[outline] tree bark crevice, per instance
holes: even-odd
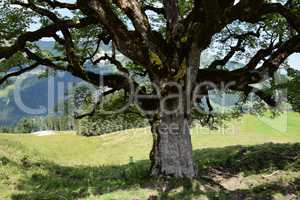
[[[196,166],[194,165],[191,139],[188,120],[183,115],[179,114],[173,114],[171,115],[163,116],[160,121],[152,124],[153,143],[153,147],[150,155],[151,163],[151,175],[156,177],[160,176],[171,177],[177,177],[194,178],[197,174]]]

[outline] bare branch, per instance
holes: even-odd
[[[45,37],[55,37],[56,33],[60,30],[65,27],[70,28],[79,28],[87,26],[87,25],[95,23],[94,19],[88,18],[83,18],[78,21],[68,20],[63,20],[57,23],[55,23],[32,32],[27,32],[19,36],[16,41],[14,45],[7,47],[0,47],[0,59],[3,58],[8,58],[10,57],[17,52],[21,50],[23,50],[26,45],[27,42],[34,42],[39,40]]]
[[[48,5],[54,9],[57,8],[65,8],[70,10],[74,10],[79,9],[79,5],[78,7],[77,3],[73,4],[69,3],[66,3],[54,0],[53,1],[51,0],[41,0],[42,2],[46,2]]]
[[[112,7],[111,1],[105,0],[101,1],[93,0],[84,1],[80,0],[78,2],[80,6],[81,11],[88,16],[92,17],[97,19],[100,24],[104,26],[106,30],[110,33],[111,37],[117,45],[119,51],[121,52],[129,58],[144,66],[150,65],[150,61],[148,57],[148,49],[147,44],[143,38],[141,38],[141,33],[136,31],[132,31],[128,30],[126,25],[124,23],[115,12]],[[133,5],[129,5],[130,8]]]
[[[112,64],[116,66],[119,71],[125,73],[125,74],[129,74],[128,70],[127,69],[123,67],[122,63],[116,59],[115,54],[114,52],[113,55],[114,56],[109,56],[106,54],[103,56],[94,61],[93,62],[94,66],[95,65],[101,61],[106,60],[110,61]]]
[[[144,39],[148,40],[147,36],[147,32],[151,31],[150,30],[150,24],[148,19],[137,0],[114,0],[114,1],[126,14],[131,20],[132,21],[135,28],[144,38]]]
[[[178,21],[180,17],[180,14],[178,6],[178,1],[176,0],[163,0],[163,3],[167,20],[168,23],[172,30],[174,26],[175,26]]]
[[[0,85],[2,84],[10,78],[17,76],[18,76],[34,69],[38,67],[39,65],[39,63],[35,63],[33,64],[28,67],[22,68],[21,70],[14,72],[12,72],[8,74],[1,78],[0,79]]]
[[[214,60],[210,65],[208,68],[211,69],[217,69],[218,66],[221,66],[222,67],[226,65],[229,61],[235,54],[238,51],[242,51],[244,50],[242,46],[242,44],[243,40],[238,40],[237,45],[233,47],[231,47],[231,49],[228,53],[223,59],[219,60]]]
[[[159,8],[152,5],[143,5],[142,9],[144,12],[148,10],[151,11],[152,11],[158,14],[163,15],[166,19],[166,13],[164,9],[165,8]]]
[[[105,92],[104,92],[99,96],[97,101],[93,106],[92,110],[89,112],[82,114],[75,113],[74,118],[77,119],[81,119],[85,117],[92,116],[96,113],[98,107],[101,103],[103,99],[103,97],[104,97],[117,91],[118,90],[111,89],[113,90],[109,90]]]

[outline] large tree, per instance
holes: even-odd
[[[13,77],[34,69],[41,65],[56,70],[66,71],[96,86],[104,86],[111,88],[102,95],[122,90],[129,94],[137,96],[136,101],[151,125],[154,141],[153,148],[150,154],[152,175],[157,176],[194,177],[197,171],[192,158],[192,147],[189,129],[192,121],[192,112],[205,101],[209,113],[213,109],[209,97],[209,91],[215,89],[238,91],[246,96],[252,92],[271,106],[275,106],[276,102],[270,93],[254,88],[253,84],[260,83],[273,78],[287,58],[292,54],[300,51],[300,0],[269,1],[265,0],[141,0],[79,0],[73,3],[54,0],[14,0],[5,2],[1,7],[0,36],[0,48],[1,70],[0,84]],[[119,73],[104,74],[90,70],[89,65],[102,68],[98,63],[103,60],[108,60],[117,67]],[[54,39],[57,53],[45,52],[35,43],[45,37]],[[201,60],[209,49],[216,54],[212,63],[201,66]],[[99,57],[97,53],[102,42],[112,47],[112,53]],[[231,70],[226,69],[228,61],[239,60],[244,66]],[[129,58],[130,62],[127,66],[117,60],[116,52],[120,53]],[[41,28],[28,32],[28,27],[38,19],[41,23]],[[72,14],[63,17],[61,10],[69,10]]]

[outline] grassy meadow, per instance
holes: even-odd
[[[148,176],[149,163],[148,158],[152,143],[152,137],[148,128],[130,130],[97,137],[83,137],[71,132],[41,137],[23,134],[0,134],[0,200],[74,200],[119,200],[176,199],[276,199],[300,199],[300,114],[290,113],[274,119],[260,118],[248,115],[229,124],[224,129],[213,131],[196,126],[192,130],[192,137],[194,152],[194,156],[199,168],[199,174],[196,180],[192,181],[154,179]]]

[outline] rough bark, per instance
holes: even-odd
[[[152,162],[151,169],[151,175],[156,176],[186,177],[191,178],[195,177],[197,173],[196,168],[193,161],[192,154],[192,146],[190,133],[189,128],[188,120],[183,116],[174,114],[175,115],[164,116],[160,121],[153,124],[152,127],[152,132],[154,140],[153,147],[150,157]]]
[[[185,119],[183,115],[177,116],[176,115],[164,116],[159,123],[154,123],[152,127],[152,132],[154,140],[153,147],[150,157],[152,162],[151,169],[151,175],[155,176],[159,176],[184,177],[191,178],[195,177],[197,173],[196,168],[193,161],[192,154],[192,146],[191,139],[188,122],[186,118]]]
[[[150,154],[150,159],[152,163],[151,168],[151,175],[157,177],[161,176],[166,177],[181,177],[192,178],[197,175],[197,171],[193,161],[193,156],[191,139],[189,125],[189,117],[184,108],[186,106],[184,102],[181,102],[179,98],[171,98],[166,101],[164,106],[161,109],[160,113],[158,113],[154,119],[151,124],[151,128],[153,136],[153,146],[152,150]],[[185,93],[181,94],[184,95]]]

